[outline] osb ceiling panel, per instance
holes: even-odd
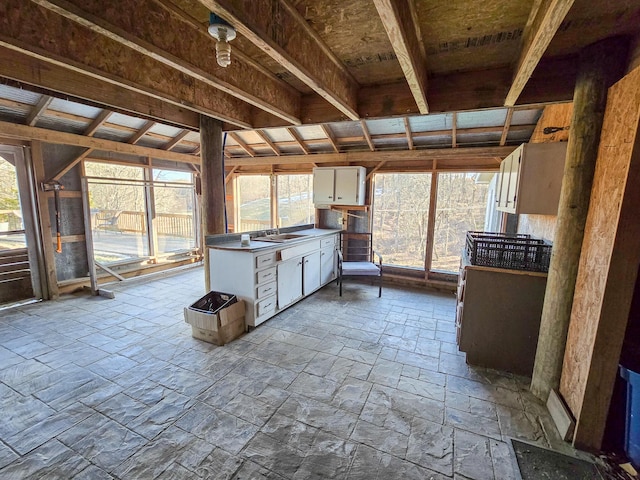
[[[434,74],[465,70],[471,70],[511,64],[517,59],[520,48],[522,32],[526,24],[532,4],[532,0],[487,0],[470,2],[466,0],[416,0],[416,8],[427,56],[427,66],[430,73]]]
[[[373,1],[313,0],[301,0],[294,3],[299,12],[335,54],[348,68],[357,81],[363,85],[375,83],[386,83],[403,79],[403,74]]]
[[[546,52],[546,56],[559,56],[577,52],[582,48],[597,41],[614,35],[635,34],[640,30],[640,3],[636,0],[595,1],[591,0],[576,0],[553,39]]]

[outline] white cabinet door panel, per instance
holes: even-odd
[[[302,258],[296,258],[280,263],[277,267],[277,286],[278,308],[282,309],[302,297],[302,268],[303,263]]]
[[[308,295],[320,287],[320,262],[321,256],[319,251],[303,257],[303,295]]]

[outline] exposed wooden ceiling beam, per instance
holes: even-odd
[[[339,153],[339,148],[334,135],[329,125],[324,124],[320,124],[321,128],[326,136],[335,153]]]
[[[103,0],[32,0],[36,3],[142,54],[154,59],[189,76],[262,109],[293,124],[300,124],[300,94],[287,85],[255,68],[236,56],[227,68],[218,68],[214,56],[215,40],[204,31],[194,29],[192,23],[178,16],[152,0],[138,0],[132,3],[128,0],[111,0],[108,8],[104,8]],[[175,32],[170,41],[166,41],[170,30]],[[162,29],[155,28],[158,24],[163,25]]]
[[[298,133],[295,129],[296,128],[287,128],[288,133],[290,134],[297,145],[301,148],[305,155],[308,155],[310,152],[308,148]]]
[[[38,92],[42,87],[59,95],[74,95],[73,101],[83,103],[98,104],[109,107],[125,114],[141,116],[148,118],[152,117],[165,123],[183,127],[198,128],[199,124],[199,115],[195,112],[134,91],[120,88],[117,86],[60,66],[44,62],[17,51],[0,46],[0,76],[20,83],[20,85]]]
[[[268,134],[264,132],[261,130],[255,130],[256,134],[262,139],[265,141],[265,142],[277,156],[281,156],[281,152],[277,145],[269,138]]]
[[[404,121],[405,135],[406,137],[409,150],[413,150],[415,149],[410,123],[408,117],[404,117]]]
[[[200,163],[199,157],[190,154],[186,154],[163,150],[98,138],[57,131],[0,121],[0,130],[2,137],[13,139],[26,140],[39,140],[47,143],[71,145],[105,151],[167,160],[186,163]]]
[[[146,94],[208,116],[214,117],[242,128],[250,127],[252,123],[251,105],[140,53],[128,48],[123,48],[120,43],[86,28],[34,3],[20,0],[5,0],[0,5],[0,18],[12,18],[0,32],[0,45],[19,51],[34,58],[103,80],[133,91]]]
[[[507,106],[514,106],[554,36],[573,4],[575,0],[541,0],[534,3],[527,25],[523,34],[523,47],[515,71],[512,83],[504,103]]]
[[[502,133],[500,141],[500,145],[502,146],[506,144],[506,142],[511,123],[514,110],[511,106],[510,108],[508,108]]]
[[[256,155],[254,151],[247,145],[247,143],[242,140],[237,134],[233,132],[229,132],[229,136],[237,143],[239,147],[243,150],[251,157],[255,157]]]
[[[422,115],[430,112],[427,102],[427,78],[426,57],[415,10],[413,0],[373,0],[400,64],[419,111]]]
[[[96,116],[90,124],[85,130],[84,134],[87,136],[93,136],[98,129],[103,126],[113,112],[107,109],[104,109]]]
[[[430,78],[429,95],[430,113],[470,110],[504,107],[504,99],[510,87],[514,71],[509,67],[497,67],[490,69],[434,76]],[[518,99],[517,106],[538,105],[572,101],[577,71],[577,56],[559,58],[544,59],[539,63],[532,77]],[[372,119],[393,116],[404,116],[419,113],[408,85],[404,82],[372,86],[363,86],[359,91],[358,107],[361,118]],[[303,100],[302,118],[304,123],[329,123],[343,120],[336,111],[315,95],[304,95]],[[264,119],[256,118],[254,123],[260,127],[273,126],[264,123]]]
[[[231,157],[224,164],[230,167],[247,165],[300,164],[313,162],[317,164],[328,163],[351,163],[358,164],[364,162],[379,162],[384,161],[388,163],[411,161],[419,160],[424,161],[455,159],[486,159],[498,167],[501,160],[512,152],[517,147],[509,146],[501,147],[477,147],[450,149],[431,149],[391,151],[379,150],[372,152],[368,151],[333,153],[306,155],[295,155],[247,158]]]
[[[375,151],[375,146],[374,144],[366,122],[363,118],[360,122],[364,137],[369,147],[370,151]]]
[[[326,45],[319,35],[287,0],[236,2],[232,0],[198,0],[206,7],[223,18],[235,27],[237,31],[339,110],[345,117],[354,120],[359,118],[357,110],[357,96],[358,84],[345,67]]]
[[[32,109],[28,115],[25,123],[29,126],[34,126],[47,109],[53,100],[53,97],[45,95],[43,95],[37,103]]]
[[[136,133],[129,138],[128,143],[131,144],[135,144],[148,132],[154,127],[155,123],[154,121],[147,121]]]
[[[184,129],[181,131],[167,143],[162,147],[165,150],[170,150],[180,143],[182,142],[182,140],[191,132],[188,130]]]

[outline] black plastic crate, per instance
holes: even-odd
[[[237,298],[235,295],[212,291],[188,307],[193,310],[205,313],[216,313],[222,309],[227,307],[237,302]]]
[[[500,233],[468,231],[466,238],[466,252],[469,262],[473,265],[541,272],[548,272],[551,254],[552,245],[542,240],[533,238],[526,234],[506,234]]]

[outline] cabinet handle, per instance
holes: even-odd
[[[337,197],[338,199],[342,199],[342,197]]]

